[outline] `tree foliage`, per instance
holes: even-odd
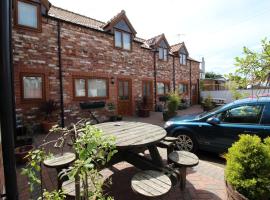
[[[214,73],[216,72],[206,72],[205,74],[205,78],[216,79],[222,78],[224,77],[220,74]]]
[[[270,40],[269,42],[266,38],[261,41],[261,50],[256,52],[246,47],[243,48],[243,57],[237,57],[235,58],[237,69],[234,75],[236,79],[237,80],[241,81],[245,80],[248,84],[253,85],[258,85],[266,81],[267,78],[270,72]],[[238,78],[241,77],[245,79]]]

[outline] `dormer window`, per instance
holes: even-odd
[[[167,61],[168,57],[168,50],[165,48],[159,47],[159,59],[165,61]]]
[[[119,48],[127,50],[131,50],[131,34],[123,31],[117,30],[114,31],[114,35],[115,47],[118,48]]]
[[[25,0],[18,0],[17,2],[15,22],[18,27],[35,30],[40,30],[41,26],[40,19],[40,13],[41,13],[40,9],[40,5],[34,2],[32,2]]]
[[[180,64],[185,65],[187,64],[187,55],[185,54],[180,53],[179,56],[180,61],[179,59],[180,63]]]

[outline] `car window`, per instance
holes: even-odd
[[[245,106],[241,106],[230,109],[218,114],[217,115],[216,117],[220,119],[221,122],[230,123],[245,123],[254,124],[259,123],[261,115],[262,107],[263,106],[257,105],[243,105]]]

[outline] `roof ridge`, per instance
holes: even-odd
[[[183,42],[179,42],[179,43],[171,45],[171,47],[179,45],[185,43]]]
[[[51,7],[53,7],[57,9],[63,10],[64,11],[69,12],[73,14],[78,15],[82,17],[84,17],[98,22],[103,24],[104,26],[106,23],[96,19],[92,18],[88,16],[77,13],[73,11],[72,11],[62,8],[59,7],[54,5],[51,5]]]
[[[106,25],[110,23],[118,17],[123,14],[125,14],[125,10],[122,9],[120,12],[115,15],[105,23]]]

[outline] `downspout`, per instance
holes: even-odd
[[[157,109],[157,98],[156,100],[157,96],[157,87],[156,89],[157,85],[157,77],[156,62],[156,50],[155,48],[153,55],[154,69],[154,98],[155,112]]]
[[[191,60],[189,61],[190,65],[190,105],[192,105],[192,78],[191,80],[192,76],[192,71],[191,73],[192,69],[191,64]]]
[[[64,107],[63,90],[63,76],[62,65],[62,61],[61,44],[61,29],[60,22],[58,19],[57,24],[57,33],[58,41],[57,39],[58,47],[58,57],[59,73],[60,90],[60,108],[61,112],[60,113],[61,125],[62,129],[65,125],[64,118]]]
[[[0,116],[1,138],[2,148],[3,162],[6,194],[1,194],[0,198],[5,197],[11,200],[17,200],[18,198],[17,182],[16,171],[16,167],[14,149],[15,122],[15,107],[14,90],[12,54],[12,14],[12,0],[2,0],[0,3],[0,53],[0,88],[1,94],[6,95],[0,99]]]
[[[173,90],[175,93],[176,86],[175,79],[176,81],[175,72],[175,57],[173,54]]]

